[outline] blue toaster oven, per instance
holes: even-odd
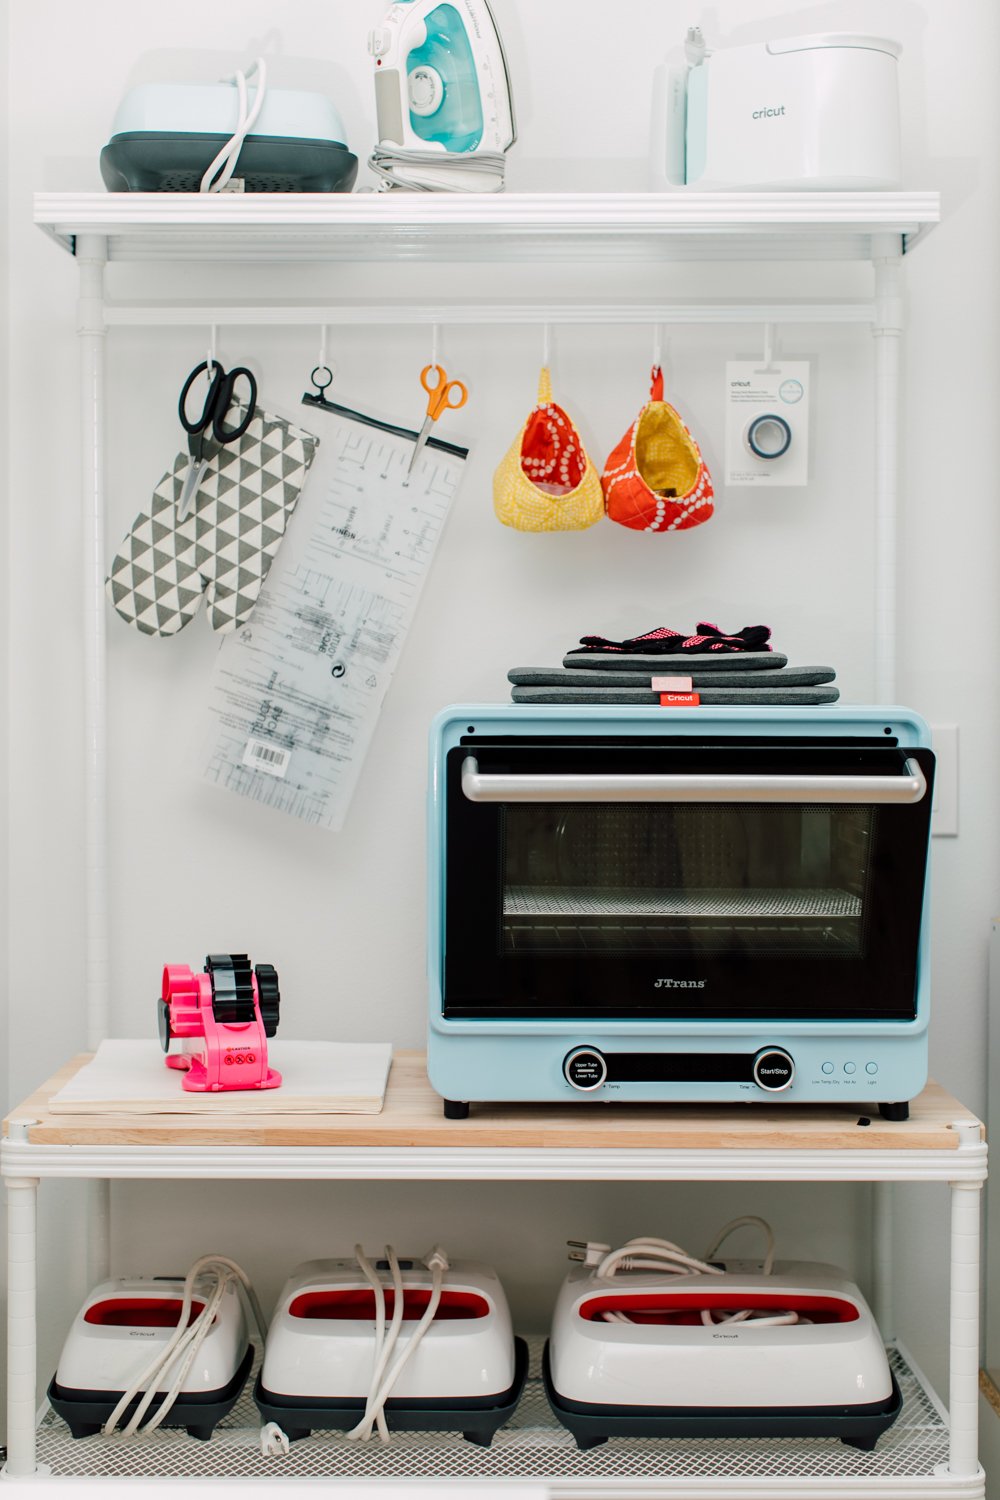
[[[675,708],[503,705],[449,706],[431,730],[429,810],[429,1076],[450,1117],[463,1117],[473,1101],[751,1101],[838,1102],[901,1119],[926,1080],[928,1011],[927,880],[934,759],[927,724],[905,707]]]

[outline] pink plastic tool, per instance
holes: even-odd
[[[277,972],[270,964],[258,964],[253,970],[246,954],[208,955],[203,973],[196,973],[186,965],[165,965],[159,1007],[159,1032],[167,1066],[186,1071],[182,1086],[185,1091],[215,1091],[277,1088],[282,1075],[268,1066],[267,1038],[275,1035],[279,1021],[280,997]],[[187,1044],[183,1052],[169,1053],[170,1042],[177,1039]]]

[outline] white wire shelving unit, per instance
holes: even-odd
[[[46,1141],[18,1110],[0,1152],[7,1187],[10,1285],[8,1455],[2,1481],[38,1492],[115,1481],[118,1495],[154,1480],[265,1481],[267,1494],[292,1494],[311,1479],[335,1487],[339,1496],[455,1494],[469,1499],[501,1487],[507,1500],[590,1497],[852,1496],[913,1500],[936,1493],[978,1500],[986,1493],[977,1454],[980,1190],[987,1168],[979,1126],[957,1107],[953,1128],[928,1148],[915,1149],[906,1127],[884,1148],[842,1149],[811,1137],[767,1148],[751,1145],[576,1149],[545,1144],[492,1145],[392,1144],[283,1146]],[[854,1181],[875,1183],[877,1314],[886,1336],[892,1335],[892,1182],[949,1183],[951,1196],[949,1417],[901,1345],[892,1354],[905,1399],[904,1415],[871,1455],[825,1442],[619,1443],[582,1455],[550,1420],[533,1382],[516,1420],[488,1452],[415,1435],[373,1454],[319,1435],[296,1446],[283,1468],[269,1468],[256,1452],[251,1411],[241,1409],[207,1446],[168,1432],[126,1456],[125,1446],[71,1441],[50,1414],[36,1427],[36,1198],[41,1179],[72,1177],[92,1182],[88,1265],[92,1283],[108,1274],[110,1181],[116,1178],[211,1179],[412,1180]],[[941,217],[936,193],[821,194],[188,196],[174,195],[38,194],[34,222],[74,258],[79,279],[77,328],[81,355],[81,499],[85,520],[86,857],[88,948],[86,987],[89,1042],[94,1047],[109,1033],[107,766],[105,714],[104,478],[107,334],[116,327],[511,324],[855,324],[873,334],[876,695],[886,703],[895,699],[895,580],[904,258]],[[415,295],[367,304],[296,295],[297,269],[304,264],[566,264],[594,268],[594,300],[509,302]],[[720,299],[637,304],[605,297],[608,267],[708,262],[865,261],[872,267],[871,295],[854,302]],[[157,264],[267,266],[269,296],[156,300]],[[148,265],[149,298],[117,302],[108,293],[108,265]]]

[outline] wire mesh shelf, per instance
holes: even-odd
[[[322,1478],[330,1481],[535,1480],[559,1493],[606,1489],[610,1480],[656,1489],[677,1487],[694,1478],[756,1483],[794,1479],[844,1483],[847,1489],[902,1479],[931,1480],[948,1458],[948,1427],[939,1404],[899,1349],[889,1349],[890,1363],[904,1397],[901,1415],[870,1454],[847,1446],[836,1439],[616,1439],[583,1453],[549,1411],[540,1376],[542,1339],[532,1340],[529,1378],[515,1416],[486,1450],[448,1433],[401,1433],[390,1444],[350,1442],[340,1433],[318,1433],[294,1443],[288,1456],[266,1457],[259,1452],[259,1418],[250,1396],[252,1380],[231,1415],[220,1424],[211,1442],[202,1443],[177,1430],[131,1440],[95,1437],[73,1441],[64,1423],[49,1410],[38,1433],[38,1458],[57,1477],[244,1479]]]
[[[778,888],[695,889],[667,890],[655,889],[623,890],[618,888],[511,886],[504,893],[504,916],[613,916],[785,918],[858,918],[861,914],[861,898],[843,890]]]

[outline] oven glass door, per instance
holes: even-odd
[[[444,1015],[491,1018],[593,1016],[608,1018],[913,1019],[929,831],[933,754],[878,742],[570,742],[537,741],[466,744],[449,752],[447,764]]]

